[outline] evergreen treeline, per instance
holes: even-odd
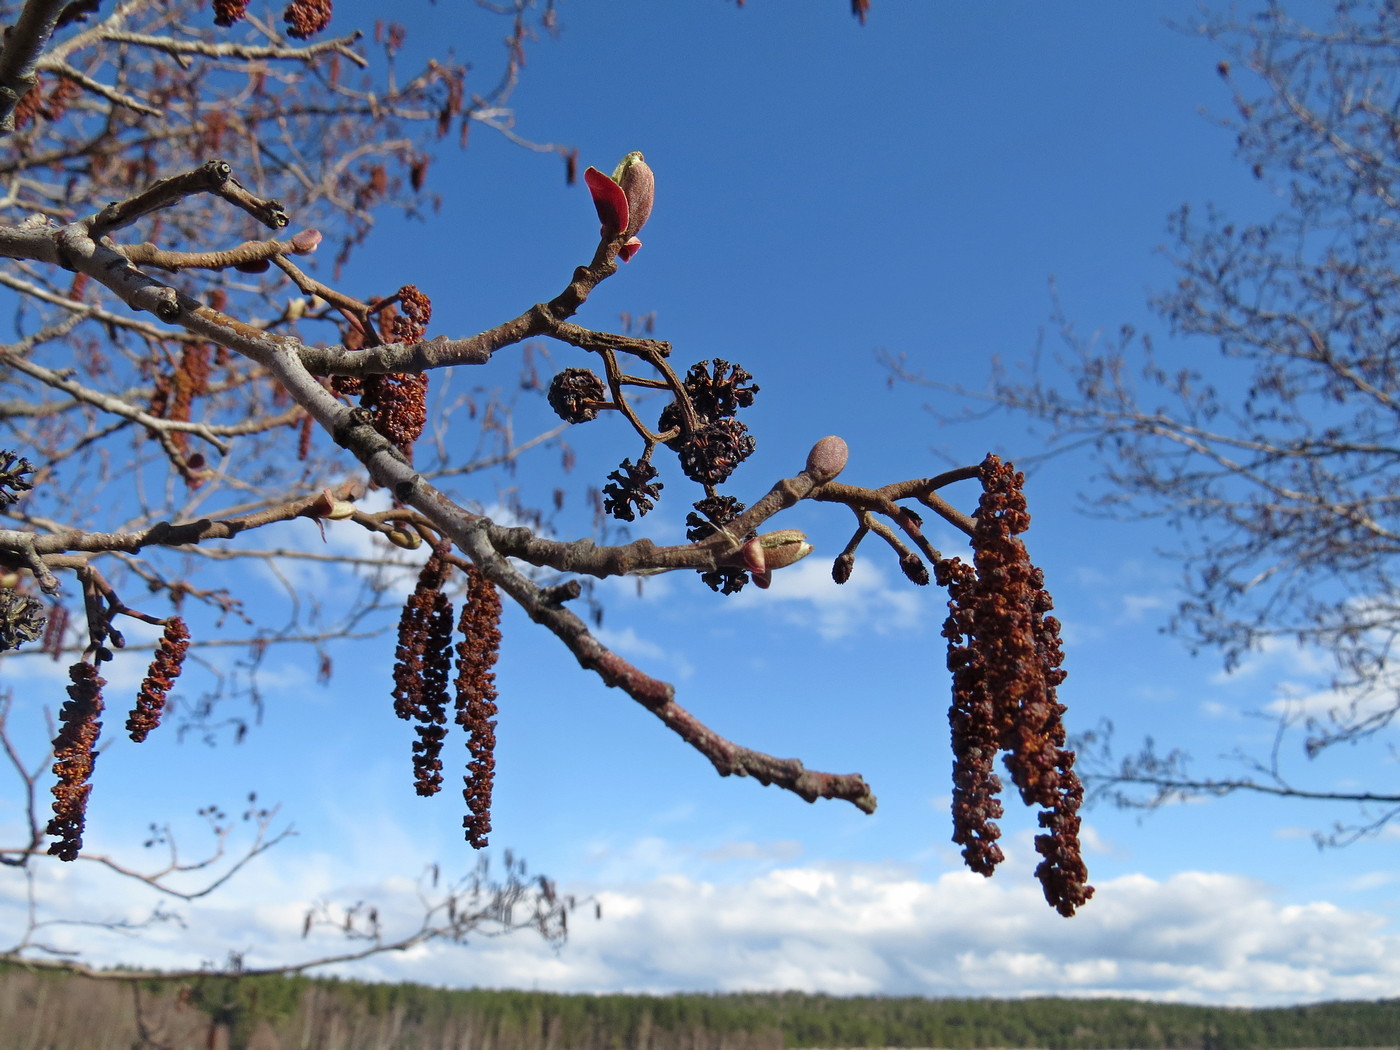
[[[750,1050],[817,1047],[1038,1048],[1045,1050],[1283,1050],[1287,1048],[1400,1047],[1400,999],[1267,1009],[1205,1007],[1121,1000],[845,998],[797,993],[650,996],[549,994],[533,992],[437,989],[411,984],[375,984],[315,978],[240,978],[214,975],[193,980],[105,981],[9,967],[0,970],[0,1050],[122,1050],[142,1044],[232,1050]]]

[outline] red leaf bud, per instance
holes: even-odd
[[[617,236],[627,228],[629,221],[629,207],[626,195],[620,185],[607,175],[591,166],[584,171],[584,180],[592,196],[601,224],[601,234],[605,237]]]

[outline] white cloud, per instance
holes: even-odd
[[[1122,611],[1119,617],[1119,622],[1140,622],[1148,614],[1168,607],[1170,603],[1166,596],[1159,594],[1130,594],[1126,593],[1121,595]]]
[[[844,994],[1128,996],[1178,1001],[1260,1004],[1391,994],[1400,975],[1400,938],[1383,931],[1382,918],[1321,902],[1286,906],[1270,899],[1266,886],[1239,876],[1187,871],[1162,882],[1136,874],[1106,881],[1080,915],[1068,921],[1049,911],[1033,884],[953,872],[929,882],[876,866],[781,868],[735,884],[708,882],[674,874],[598,893],[604,919],[575,923],[570,946],[556,956],[525,938],[514,938],[457,956],[438,951],[423,972],[458,983],[520,984],[558,990],[631,991],[798,989]]]
[[[695,666],[679,652],[642,636],[632,626],[621,629],[606,627],[597,628],[592,632],[603,645],[634,662],[644,664],[654,673],[661,673],[660,668],[671,668],[670,675],[682,681],[694,676]]]
[[[803,846],[799,841],[791,839],[772,842],[758,842],[738,841],[730,842],[714,849],[704,851],[700,854],[704,860],[717,863],[739,860],[767,862],[771,861],[790,862],[802,854]]]
[[[902,578],[892,578],[882,567],[858,560],[849,582],[838,586],[830,575],[830,562],[810,557],[796,565],[774,573],[772,585],[767,591],[749,586],[732,598],[732,606],[738,609],[779,615],[806,628],[814,628],[822,638],[829,641],[873,630],[878,633],[919,627],[927,614],[923,601],[913,584]]]

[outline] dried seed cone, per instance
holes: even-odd
[[[607,392],[601,379],[588,368],[566,368],[553,377],[547,395],[549,405],[560,418],[572,424],[592,421],[598,417],[599,412],[595,405],[607,400]]]

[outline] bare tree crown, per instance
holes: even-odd
[[[613,169],[582,172],[601,226],[597,244],[552,294],[479,333],[434,333],[429,292],[386,274],[377,297],[355,297],[335,277],[385,208],[430,208],[430,146],[477,124],[513,133],[505,106],[532,29],[551,26],[551,5],[531,23],[529,2],[505,5],[511,28],[502,80],[491,91],[466,90],[466,69],[436,63],[380,86],[361,78],[369,62],[356,35],[313,42],[330,24],[329,2],[292,0],[282,29],[256,20],[238,0],[217,0],[211,13],[186,0],[134,0],[113,9],[35,1],[0,8],[15,26],[0,49],[0,119],[9,130],[0,213],[0,282],[20,301],[23,324],[3,354],[0,564],[0,648],[64,652],[69,612],[84,625],[53,751],[53,818],[4,861],[25,866],[42,851],[78,858],[104,701],[101,668],[125,643],[120,624],[133,617],[165,631],[125,724],[134,741],[152,732],[183,663],[207,641],[186,626],[193,608],[254,629],[240,594],[201,582],[200,564],[252,558],[271,564],[311,555],[261,543],[258,530],[299,517],[366,530],[391,562],[420,569],[401,617],[391,690],[395,712],[413,724],[412,781],[420,795],[441,790],[447,735],[466,736],[465,837],[480,848],[490,828],[500,601],[510,599],[603,681],[632,697],[726,775],[750,776],[808,799],[839,798],[871,813],[876,796],[860,773],[826,773],[728,741],[677,702],[675,690],[604,646],[577,611],[587,579],[690,570],[716,592],[781,585],[780,571],[813,552],[805,536],[777,519],[801,500],[844,506],[853,528],[831,571],[844,584],[867,539],[916,586],[936,580],[950,591],[947,662],[954,675],[955,823],[970,866],[989,875],[999,859],[994,759],[1001,751],[1025,803],[1042,808],[1039,874],[1049,903],[1068,916],[1092,894],[1078,847],[1080,789],[1055,690],[1065,676],[1050,598],[1019,537],[1029,525],[1020,474],[994,457],[953,471],[868,486],[845,482],[846,441],[816,434],[807,460],[743,501],[728,492],[757,440],[741,417],[761,389],[742,365],[715,357],[677,368],[670,343],[642,334],[602,331],[574,322],[596,287],[637,256],[664,176],[635,151]],[[500,524],[476,510],[457,486],[465,474],[522,456],[527,446],[493,423],[509,408],[499,403],[473,421],[475,456],[429,463],[421,450],[434,379],[449,368],[478,369],[529,340],[553,340],[576,360],[550,380],[546,399],[567,428],[616,413],[634,444],[597,493],[599,519],[639,523],[663,496],[655,459],[673,456],[696,491],[664,496],[689,502],[687,543],[562,541],[529,524]],[[329,674],[329,645],[387,599],[381,585],[331,627],[258,636],[316,644]],[[970,565],[934,549],[923,526],[930,514],[972,537]],[[982,502],[969,514],[942,494],[960,481],[979,482]],[[392,65],[403,30],[381,25],[372,43]],[[392,500],[385,510],[362,507],[372,486]],[[541,146],[562,156],[572,183],[578,158],[565,147]],[[665,407],[657,414],[637,396],[660,392]],[[557,915],[552,898],[540,905],[546,926]],[[312,265],[330,253],[332,275]]]

